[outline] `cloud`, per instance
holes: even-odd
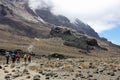
[[[51,8],[53,4],[52,4],[51,0],[29,0],[29,5],[33,10],[37,9],[46,8]]]
[[[99,33],[103,31],[111,29],[115,27],[120,24],[120,20],[119,22],[120,16],[120,9],[119,11],[120,5],[120,0],[29,0],[30,5],[33,9],[40,8],[44,8],[51,7],[52,5],[52,9],[51,9],[54,14],[60,14],[64,15],[73,21],[74,21],[75,18],[78,18],[84,22],[90,25],[95,31]]]

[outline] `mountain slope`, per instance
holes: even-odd
[[[58,26],[64,26],[75,29],[76,30],[79,32],[81,32],[87,34],[87,35],[99,38],[98,34],[88,25],[85,24],[78,19],[76,19],[74,23],[71,23],[69,19],[66,17],[62,15],[55,15],[48,9],[37,9],[36,12],[37,15],[39,16],[45,21]]]
[[[32,13],[34,13],[27,5],[27,0],[10,0],[12,1],[4,0],[0,0],[1,4],[0,2],[0,25],[2,25],[2,28],[1,26],[0,30],[9,32],[13,34],[24,36],[33,37],[44,37],[48,35],[50,30],[51,29],[47,27],[51,25],[46,24],[42,24],[44,23],[40,21],[36,18],[37,17],[33,15],[36,15]],[[5,27],[7,28],[4,28]]]
[[[109,42],[99,38],[98,34],[88,25],[83,23],[83,22],[78,19],[76,19],[76,21],[72,23],[67,17],[60,15],[55,15],[52,13],[47,9],[39,9],[35,11],[29,8],[28,4],[28,0],[0,0],[0,48],[3,49],[13,50],[16,49],[22,49],[22,50],[36,53],[41,54],[45,54],[58,53],[75,56],[81,56],[80,54],[85,55],[82,53],[98,53],[99,51],[99,56],[103,54],[103,53],[107,53],[110,56],[114,54],[118,55],[118,54],[120,51],[120,47],[114,45]],[[59,25],[60,26],[64,29],[57,29],[54,34],[51,35],[51,33],[55,26],[56,29]],[[101,50],[103,49],[108,49],[106,50]],[[67,28],[68,30],[65,29]]]

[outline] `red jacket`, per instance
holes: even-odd
[[[17,56],[18,59],[20,59],[20,53],[18,53]]]

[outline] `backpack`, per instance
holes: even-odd
[[[27,55],[25,53],[24,58],[27,58]]]
[[[13,58],[17,57],[16,56],[13,52],[12,57]]]
[[[19,60],[20,58],[20,54],[18,52],[17,57]]]
[[[6,57],[9,57],[10,56],[9,52],[6,52]]]

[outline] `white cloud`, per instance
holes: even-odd
[[[33,9],[43,8],[47,8],[52,6],[52,4],[51,0],[29,0],[29,6]]]
[[[60,14],[64,15],[68,17],[72,20],[76,18],[78,18],[84,22],[88,24],[94,29],[98,32],[102,32],[102,31],[111,29],[115,27],[119,24],[120,24],[120,20],[119,22],[120,16],[120,10],[119,12],[120,4],[120,0],[30,0],[31,7],[35,9],[36,8],[41,7],[39,8],[44,7],[46,7],[53,6],[52,11],[53,12],[56,14]],[[44,4],[44,6],[42,2],[46,3]]]

